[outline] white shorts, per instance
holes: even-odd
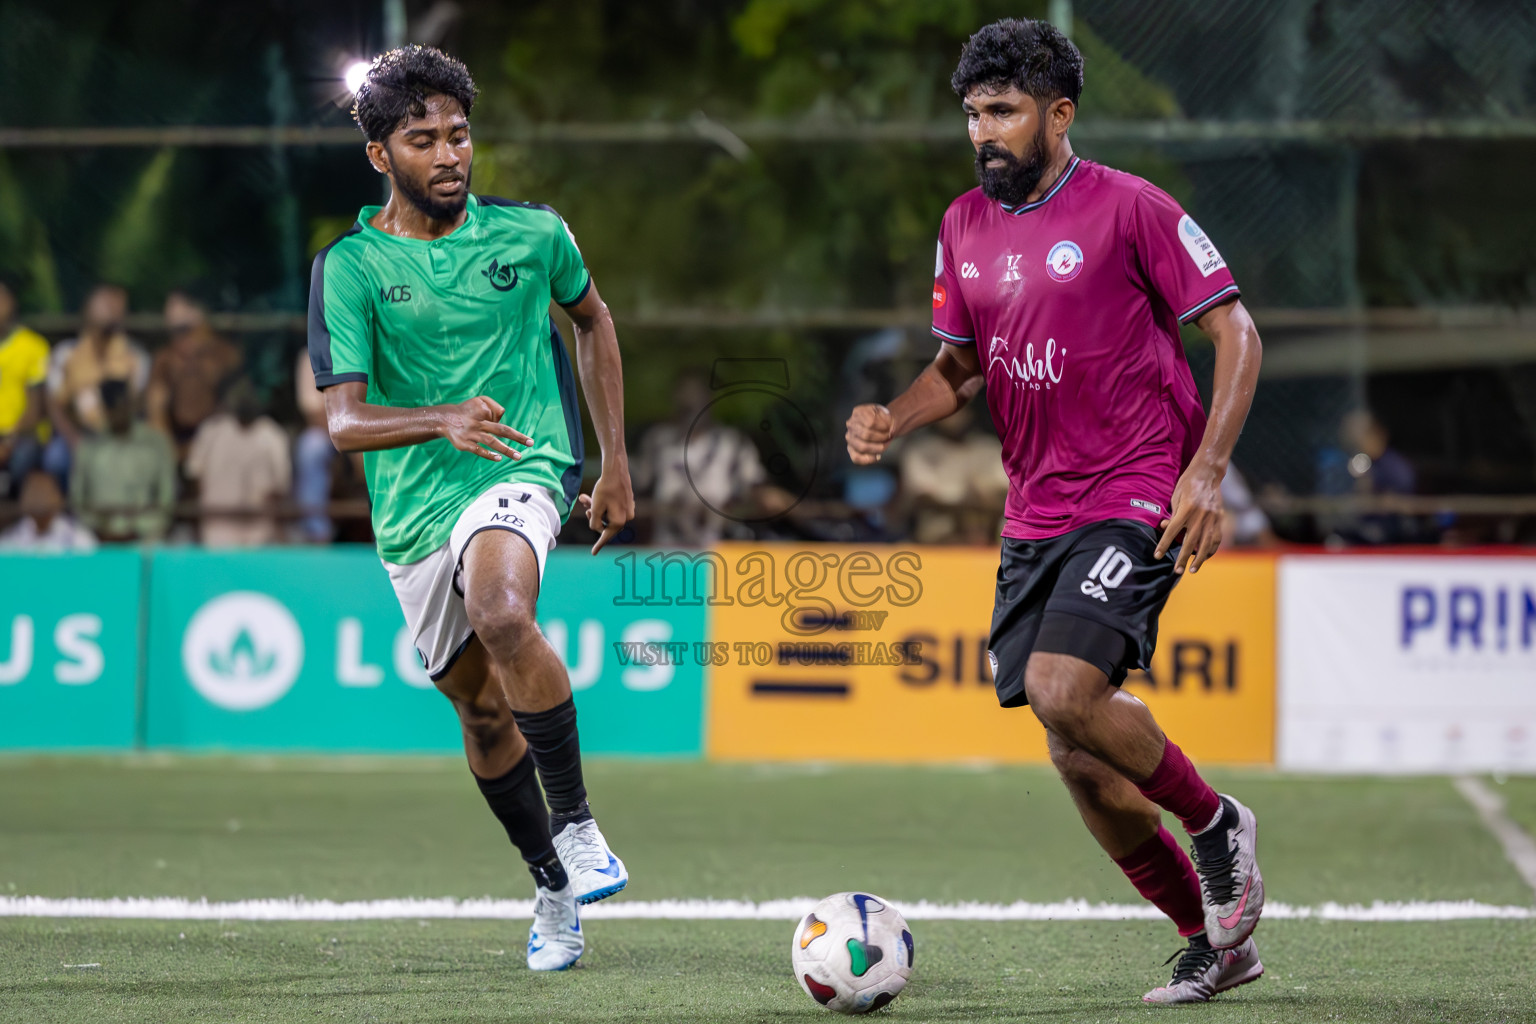
[[[407,564],[383,562],[403,611],[420,660],[433,682],[443,678],[474,637],[467,615],[462,586],[462,557],[472,537],[485,530],[507,530],[526,540],[536,556],[541,583],[548,552],[554,548],[562,520],[550,492],[544,487],[506,482],[494,485],[473,501],[457,519],[447,542],[419,561]]]

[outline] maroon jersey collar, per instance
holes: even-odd
[[[1073,175],[1082,159],[1074,155],[1064,172],[1048,192],[1035,202],[1014,206],[999,204],[1004,211],[1015,216],[1021,215],[1042,206],[1059,192]]]

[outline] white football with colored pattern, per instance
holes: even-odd
[[[827,897],[797,924],[792,942],[792,965],[799,985],[820,1005],[841,1013],[865,1013],[887,1006],[905,987],[911,975],[914,951],[913,936],[903,916],[883,898],[860,892],[840,892]]]

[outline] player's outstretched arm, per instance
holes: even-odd
[[[612,315],[593,285],[575,306],[565,307],[574,324],[578,367],[601,452],[601,471],[591,495],[581,495],[578,500],[587,517],[590,528],[601,534],[591,550],[595,555],[634,518],[635,506],[624,439],[622,366]]]
[[[934,360],[905,391],[888,405],[872,404],[856,406],[847,422],[846,441],[851,461],[857,465],[870,465],[879,460],[891,441],[920,427],[951,415],[974,396],[983,383],[983,373],[973,345],[956,345],[945,342]]]
[[[1239,299],[1208,310],[1195,323],[1213,341],[1216,351],[1211,412],[1199,447],[1177,484],[1155,556],[1162,559],[1182,532],[1184,540],[1174,572],[1195,571],[1215,553],[1221,542],[1223,509],[1220,486],[1253,398],[1261,362],[1261,342],[1253,321]]]
[[[367,404],[367,384],[359,381],[347,381],[325,388],[324,397],[329,432],[336,449],[344,452],[384,450],[409,446],[443,438],[449,440],[455,448],[494,461],[522,458],[520,453],[507,446],[505,439],[531,446],[534,439],[499,421],[505,409],[489,397],[477,396],[459,404],[405,408]]]

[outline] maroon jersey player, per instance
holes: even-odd
[[[1141,701],[1119,689],[1129,670],[1147,666],[1155,644],[1158,615],[1177,580],[1212,557],[1221,540],[1221,481],[1250,404],[1259,369],[1260,341],[1227,265],[1205,232],[1167,195],[1149,182],[1075,156],[1068,136],[1083,83],[1082,59],[1069,40],[1046,22],[1009,19],[986,27],[968,41],[952,81],[968,119],[980,186],[954,200],[943,218],[935,264],[933,331],[942,341],[935,361],[889,406],[859,405],[848,422],[847,443],[854,463],[876,462],[892,439],[952,413],[984,384],[1011,483],[989,645],[997,693],[1003,707],[1030,706],[1047,731],[1051,757],[1094,837],[1144,896],[1170,916],[1188,942],[1170,983],[1145,995],[1149,1002],[1200,1002],[1263,973],[1251,936],[1264,904],[1252,811],[1209,787]],[[1193,322],[1215,343],[1216,361],[1211,412],[1206,416],[1183,353],[1178,325]],[[1160,808],[1170,811],[1192,836],[1193,864],[1161,822]]]

